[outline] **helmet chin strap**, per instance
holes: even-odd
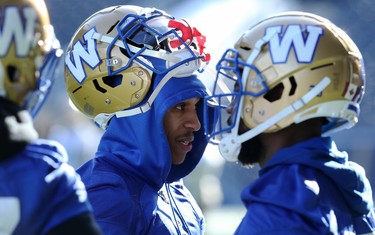
[[[219,144],[219,150],[223,158],[230,162],[236,161],[241,149],[241,144],[250,139],[260,134],[273,125],[277,123],[292,113],[299,110],[305,106],[314,98],[320,93],[331,83],[331,79],[328,77],[324,77],[321,81],[302,97],[298,100],[288,106],[281,111],[270,118],[264,122],[254,128],[249,130],[243,134],[239,135],[238,134],[239,121],[240,115],[237,115],[237,121],[235,126],[229,134],[225,135]],[[241,97],[241,103],[239,107],[242,107],[243,97]]]

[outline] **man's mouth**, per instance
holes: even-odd
[[[188,137],[184,137],[179,140],[180,143],[186,145],[190,145],[194,140],[194,136],[186,136]]]
[[[188,145],[192,142],[188,141],[180,141],[181,144],[186,145]]]
[[[192,143],[194,140],[194,136],[188,136],[186,137],[180,138],[178,142],[183,146],[187,147],[186,148],[182,148],[186,151],[190,151],[192,147]]]

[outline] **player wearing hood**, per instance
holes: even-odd
[[[0,3],[1,8],[0,35],[1,40],[0,59],[0,190],[0,234],[11,235],[82,234],[97,235],[101,233],[93,218],[84,185],[72,166],[67,164],[68,160],[65,149],[57,142],[38,138],[38,134],[33,125],[32,117],[35,117],[47,97],[54,80],[56,67],[62,54],[59,41],[55,37],[54,30],[50,22],[47,8],[43,0],[5,0]]]
[[[126,5],[106,8],[90,16],[77,30],[68,47],[65,59],[67,91],[72,101],[78,109],[105,130],[94,158],[83,165],[78,170],[87,188],[90,201],[94,209],[95,217],[105,234],[204,234],[204,219],[201,211],[191,194],[181,180],[192,171],[201,159],[207,143],[201,122],[203,118],[203,103],[201,99],[207,95],[206,88],[195,73],[201,70],[202,64],[209,62],[209,55],[204,52],[205,37],[195,28],[190,26],[186,21],[180,21],[157,9]]]
[[[217,65],[218,74],[217,79],[225,79],[225,83],[230,87],[231,93],[221,94],[214,91],[213,96],[207,97],[205,105],[227,110],[229,114],[226,119],[223,112],[218,120],[222,120],[214,132],[210,134],[211,138],[220,140],[219,149],[223,157],[231,161],[237,161],[247,166],[257,164],[261,166],[258,179],[242,191],[241,198],[248,211],[234,234],[375,234],[375,220],[371,187],[362,167],[354,162],[350,161],[347,153],[338,150],[330,134],[353,126],[357,123],[365,85],[365,72],[362,56],[356,45],[345,32],[326,19],[315,15],[303,12],[286,12],[268,18],[256,24],[243,34],[232,49],[227,50]]]

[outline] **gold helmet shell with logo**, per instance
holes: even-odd
[[[244,96],[244,104],[242,108],[242,117],[248,128],[254,128],[290,105],[299,100],[321,81],[326,78],[330,79],[330,84],[307,104],[292,113],[268,128],[265,132],[272,132],[280,130],[294,123],[298,123],[308,119],[319,117],[326,117],[332,123],[327,125],[325,131],[329,131],[344,125],[349,128],[358,122],[359,104],[364,93],[365,77],[362,56],[356,45],[345,32],[328,20],[313,14],[298,12],[288,12],[271,17],[259,23],[247,31],[236,43],[235,48],[245,62],[249,57],[257,41],[266,35],[270,35],[269,41],[261,50],[256,58],[252,61],[252,65],[256,67],[268,88],[267,93],[256,97]],[[252,69],[247,76],[241,79],[247,79],[245,91],[250,92],[255,92],[263,86],[255,80],[259,77],[255,73]]]
[[[61,55],[60,45],[58,40],[56,39],[52,25],[51,26],[47,8],[43,0],[5,0],[0,2],[1,8],[1,31],[0,35],[2,43],[0,50],[0,95],[29,110],[32,115],[36,115],[48,92],[54,78],[54,71],[57,64],[56,58]]]
[[[143,8],[135,6],[129,6],[123,7],[119,6],[104,9],[90,16],[78,29],[72,39],[67,49],[66,61],[65,78],[66,88],[70,98],[76,107],[83,113],[90,118],[94,118],[98,113],[110,113],[137,105],[138,103],[142,101],[150,87],[152,72],[146,69],[134,61],[129,68],[115,75],[110,76],[107,66],[109,62],[114,69],[118,69],[130,63],[128,58],[121,47],[115,46],[111,49],[109,54],[106,53],[110,43],[89,39],[85,42],[82,40],[89,35],[91,30],[95,27],[95,31],[107,37],[115,38],[118,34],[115,26],[122,20],[125,15],[134,14],[140,14]],[[78,56],[74,57],[74,55],[79,55],[85,59],[85,63],[82,62]],[[90,47],[87,52],[85,46]],[[74,60],[74,67],[70,60]],[[76,71],[81,69],[81,74]],[[91,65],[87,61],[93,61]]]
[[[307,12],[285,12],[270,17],[256,24],[244,33],[235,44],[234,48],[228,49],[216,65],[217,71],[216,85],[222,80],[229,88],[229,92],[217,92],[214,88],[213,95],[205,98],[206,105],[214,105],[219,114],[217,126],[213,132],[207,134],[213,139],[220,139],[219,149],[224,158],[230,161],[235,161],[243,143],[262,133],[268,133],[280,131],[294,123],[299,123],[309,119],[318,118],[324,118],[326,121],[322,128],[323,135],[328,135],[343,129],[351,128],[357,123],[360,110],[360,103],[364,94],[365,86],[365,72],[363,58],[358,48],[349,36],[341,29],[325,18]],[[231,110],[228,123],[223,111]],[[249,130],[240,129],[241,120]],[[225,99],[230,101],[229,107],[225,103]]]

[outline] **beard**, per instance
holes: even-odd
[[[264,151],[264,147],[262,143],[261,144],[260,136],[258,135],[241,144],[241,149],[239,154],[238,157],[239,162],[244,166],[248,167],[252,167],[259,162],[262,156]],[[238,133],[240,135],[244,133],[250,129],[246,127],[246,126],[242,119],[241,118]]]
[[[259,162],[264,152],[264,147],[262,143],[261,144],[260,136],[258,135],[241,144],[241,148],[238,156],[237,157],[242,166],[247,167],[252,167]],[[249,130],[249,129],[244,122],[242,118],[241,117],[238,132],[239,136],[240,135],[244,133]],[[232,116],[231,116],[227,119],[227,123],[229,126],[232,125]]]
[[[255,136],[254,138],[250,139],[245,142],[241,144],[241,149],[239,154],[238,157],[239,162],[244,166],[252,167],[253,166],[260,161],[261,157],[263,156],[263,152],[264,148],[260,140],[260,136]]]

